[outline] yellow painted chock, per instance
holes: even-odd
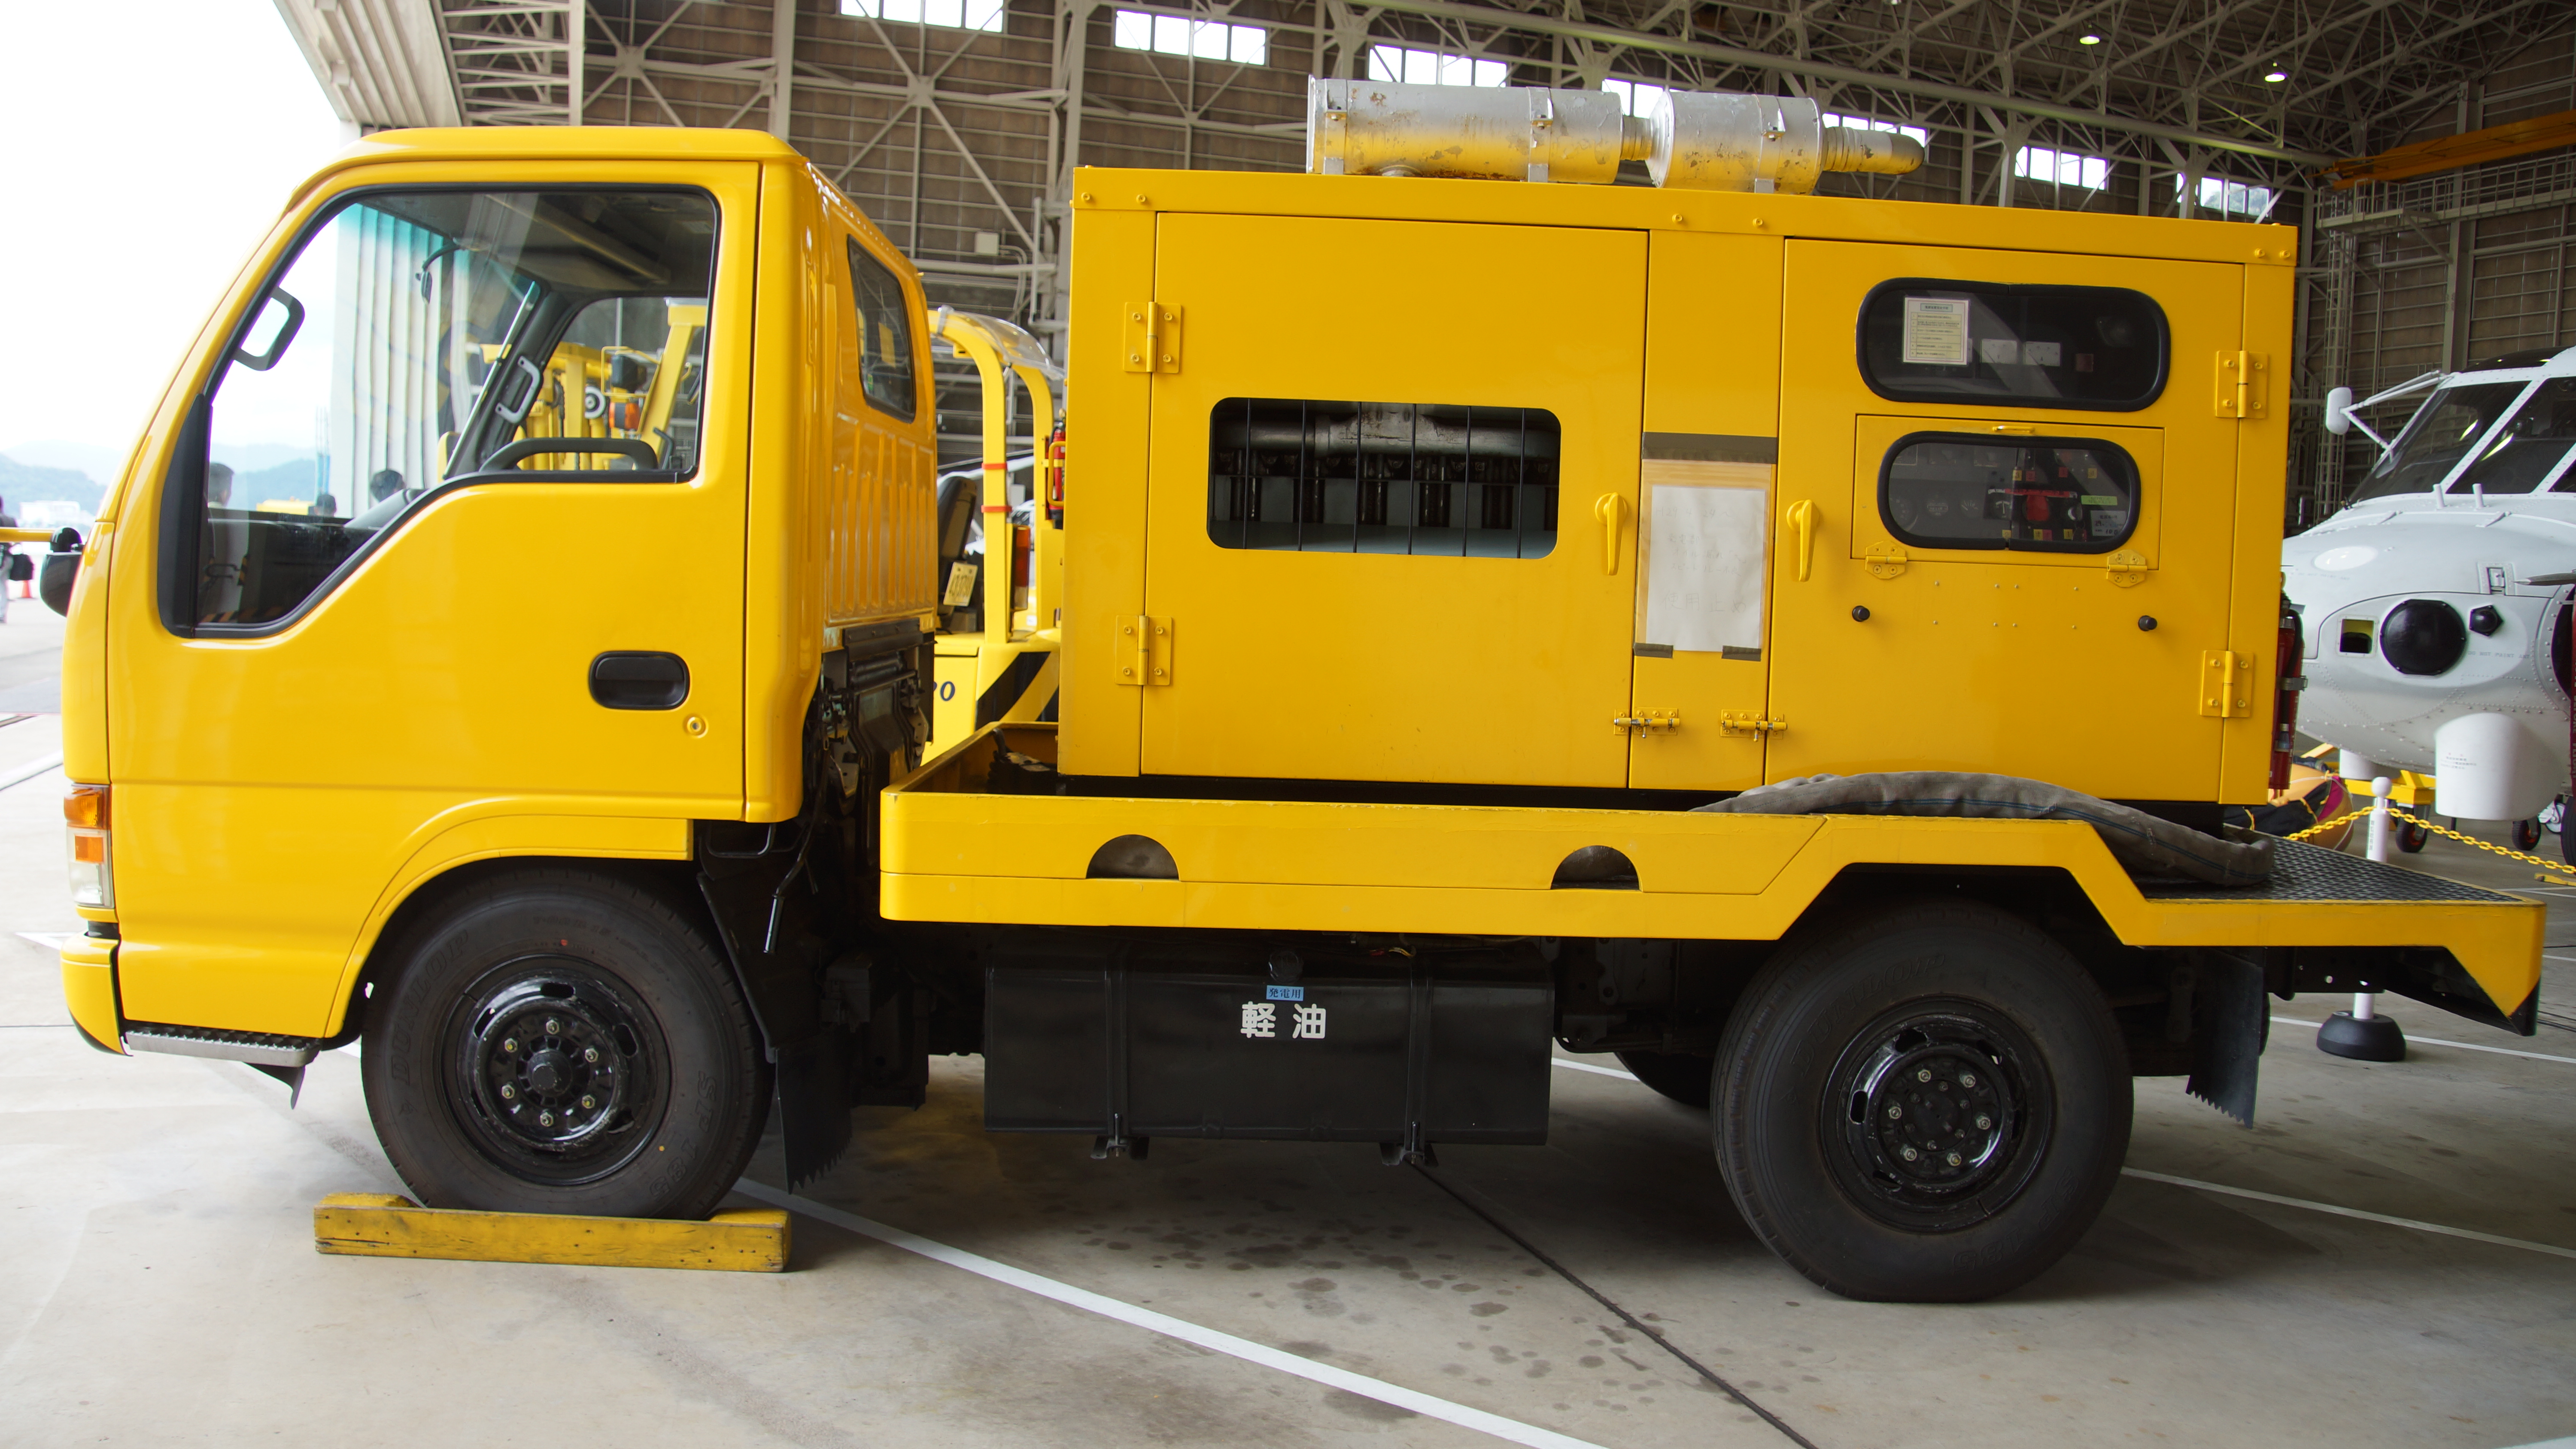
[[[705,1221],[689,1221],[432,1209],[393,1194],[353,1193],[326,1195],[314,1211],[315,1247],[320,1253],[459,1260],[765,1272],[784,1272],[790,1249],[789,1213],[774,1209],[728,1210]]]

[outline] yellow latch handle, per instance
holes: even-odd
[[[0,544],[16,545],[49,543],[55,535],[52,531],[31,529],[7,528],[0,530]]]
[[[1594,511],[1605,530],[1605,574],[1617,574],[1619,565],[1619,546],[1625,509],[1624,499],[1615,493],[1597,498]]]
[[[1797,558],[1796,577],[1799,582],[1809,581],[1812,570],[1816,515],[1813,503],[1808,500],[1799,500],[1790,504],[1787,513],[1788,521],[1796,536]]]

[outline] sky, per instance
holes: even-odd
[[[344,131],[271,0],[121,0],[114,4],[0,0],[0,193],[11,198],[9,225],[0,226],[0,275],[10,279],[8,343],[0,348],[0,452],[32,463],[26,443],[67,443],[123,459],[201,324],[301,180],[344,145]]]

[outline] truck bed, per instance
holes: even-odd
[[[2271,881],[2246,889],[2134,881],[2088,826],[2073,822],[1835,816],[1770,816],[1661,810],[1133,797],[1017,792],[1007,767],[997,792],[993,764],[1001,748],[1041,762],[1054,759],[1051,725],[994,725],[925,763],[883,792],[881,909],[889,919],[1018,924],[1749,940],[1778,939],[1846,869],[1877,867],[2058,870],[2074,880],[2122,943],[2142,947],[2445,948],[2503,1017],[2519,1014],[2538,984],[2545,909],[2540,902],[2283,841]],[[1172,879],[1100,878],[1092,870],[1103,845],[1143,835],[1170,853]],[[1610,846],[1635,864],[1633,884],[1553,885],[1565,858],[1586,846]]]

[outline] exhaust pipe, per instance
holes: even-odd
[[[1588,184],[1611,183],[1621,160],[1642,160],[1657,186],[1705,190],[1809,192],[1825,171],[1906,174],[1922,164],[1922,146],[1904,135],[1823,126],[1817,102],[1799,98],[1680,92],[1658,94],[1643,116],[1626,116],[1615,96],[1599,91],[1453,87],[1318,78],[1310,80],[1307,171],[1318,174],[1452,177]]]

